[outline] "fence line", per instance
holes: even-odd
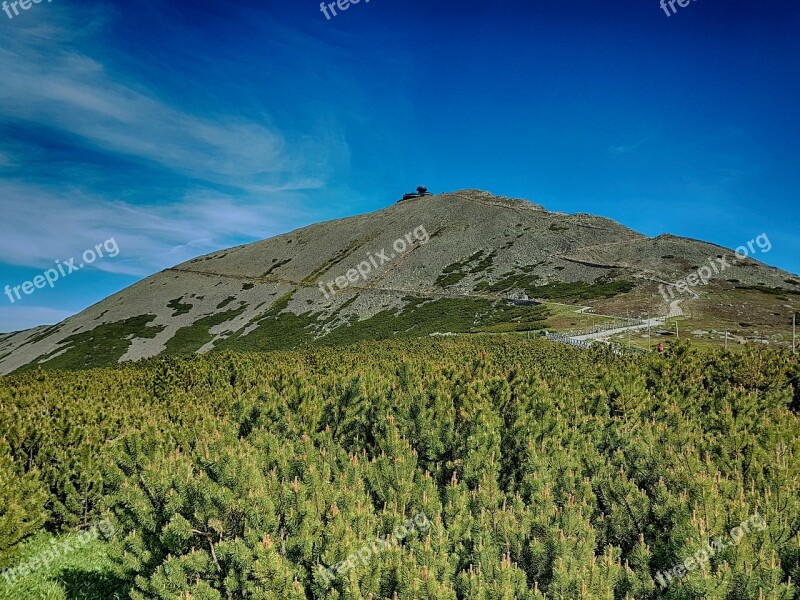
[[[599,333],[623,328],[631,326],[647,326],[647,320],[628,318],[623,318],[617,317],[611,322],[596,323],[593,327],[581,330],[566,332],[565,336],[574,337]]]
[[[550,332],[545,332],[546,339],[557,342],[585,349],[593,348],[593,344],[582,340],[575,339],[566,334]],[[644,354],[648,351],[634,347],[627,348],[618,344],[612,343],[607,343],[607,345],[613,353],[620,356],[627,353],[632,354]]]

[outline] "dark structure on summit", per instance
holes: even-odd
[[[416,192],[408,193],[404,195],[402,199],[398,201],[398,203],[408,199],[424,197],[425,196],[432,196],[433,194],[428,191],[427,187],[423,186],[416,187]]]

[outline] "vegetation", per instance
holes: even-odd
[[[44,507],[47,500],[47,493],[39,478],[39,471],[34,467],[26,469],[17,465],[5,441],[0,439],[0,513],[0,568],[9,564],[19,550],[21,541],[35,533],[43,526],[48,517]]]
[[[237,299],[236,296],[228,296],[228,297],[219,303],[216,307],[216,309],[220,309],[223,308],[229,304]]]
[[[343,345],[370,339],[406,338],[435,333],[463,333],[529,331],[544,328],[548,312],[545,307],[515,307],[504,301],[461,299],[428,300],[416,297],[403,298],[408,303],[400,309],[388,309],[361,321],[352,321],[341,315],[354,298],[342,305],[338,313],[327,317],[320,313],[307,312],[299,315],[287,310],[293,294],[289,292],[277,300],[268,311],[253,318],[246,327],[215,341],[214,350],[259,351],[284,350],[310,346]],[[155,316],[147,315],[118,323],[103,325],[89,332],[73,336],[67,340],[67,351],[57,352],[18,371],[22,372],[39,367],[46,369],[84,369],[115,365],[136,337],[152,337],[164,327],[146,326]],[[195,353],[214,338],[211,329],[241,315],[247,307],[239,307],[207,316],[179,329],[165,344],[164,355],[182,356]],[[136,333],[122,334],[128,324]],[[343,325],[331,330],[333,324]]]
[[[114,541],[79,551],[25,578],[25,587],[10,589],[0,577],[0,598],[267,599],[634,599],[792,599],[800,592],[800,369],[797,359],[767,348],[697,353],[678,343],[664,353],[633,358],[514,337],[477,335],[443,340],[403,339],[263,354],[229,354],[154,359],[134,365],[74,372],[35,371],[0,379],[1,552],[14,564],[39,552],[52,535],[83,529],[110,515],[117,533]],[[655,579],[657,572],[672,569],[708,541],[724,535],[758,511],[767,527],[751,532],[663,590]],[[318,567],[332,566],[420,513],[432,524],[373,554],[338,578],[325,579]],[[18,536],[8,536],[10,518],[21,524]],[[43,521],[45,531],[18,547]],[[423,316],[428,302],[407,310]]]
[[[114,574],[115,567],[109,555],[109,546],[99,539],[95,539],[77,550],[57,555],[49,564],[39,566],[32,574],[18,576],[11,584],[0,578],[0,600],[121,600],[128,597],[128,585]],[[18,557],[19,562],[26,562],[48,553],[54,544],[62,544],[77,545],[78,534],[72,532],[53,537],[42,532],[30,539]]]
[[[461,261],[449,265],[443,269],[443,273],[436,280],[435,285],[444,288],[452,286],[458,283],[469,274],[485,273],[493,271],[491,267],[494,259],[497,255],[496,251],[488,254],[481,250],[468,257]]]
[[[134,338],[153,338],[165,328],[161,326],[151,326],[150,322],[155,319],[157,315],[147,314],[115,322],[105,323],[90,331],[72,335],[66,338],[58,349],[20,370],[26,370],[40,366],[50,369],[81,369],[115,365],[127,351]]]
[[[269,276],[276,270],[292,261],[290,257],[289,259],[285,259],[277,262],[277,259],[273,259],[273,265],[262,275],[265,277]]]
[[[166,343],[165,352],[168,354],[186,354],[195,352],[208,342],[212,341],[214,336],[210,333],[210,329],[216,326],[231,320],[240,315],[246,308],[242,308],[222,312],[218,312],[206,317],[200,319],[188,326],[178,329],[174,336]]]
[[[592,284],[581,282],[556,282],[541,286],[529,288],[529,295],[536,298],[551,299],[578,299],[583,300],[609,298],[631,291],[635,286],[633,282],[625,280],[614,281],[610,280],[599,280]]]
[[[181,302],[181,298],[177,298],[170,300],[167,306],[173,309],[173,317],[188,313],[193,308],[193,304],[183,303]]]
[[[355,239],[351,241],[348,245],[340,250],[331,258],[309,274],[302,282],[314,284],[324,274],[330,272],[335,267],[344,261],[359,249],[363,245],[363,241]],[[292,243],[290,239],[288,243]]]
[[[735,289],[758,291],[769,295],[780,296],[795,295],[800,296],[800,290],[789,290],[781,288],[775,288],[759,284],[749,286],[737,285]]]
[[[495,293],[499,292],[508,291],[515,289],[532,290],[537,287],[537,283],[540,278],[537,274],[518,273],[509,275],[492,284],[485,281],[480,282],[475,289],[479,291],[487,291]]]
[[[325,344],[337,345],[354,343],[368,337],[379,340],[395,337],[404,338],[427,336],[433,333],[472,333],[495,330],[497,325],[504,323],[520,326],[519,330],[543,329],[547,314],[545,307],[526,308],[514,306],[506,302],[494,302],[486,300],[462,299],[443,299],[430,301],[419,298],[404,298],[409,303],[401,309],[384,311],[366,320],[355,322],[349,326],[336,329],[322,340]]]
[[[289,312],[285,312],[293,295],[291,291],[278,299],[267,312],[253,319],[250,324],[253,329],[247,328],[248,334],[243,336],[244,330],[238,331],[228,338],[215,344],[215,348],[219,350],[231,349],[249,351],[264,351],[294,348],[304,344],[313,339],[318,323],[318,316],[309,312],[299,315]]]
[[[492,284],[482,282],[476,286],[476,290],[487,291],[495,293],[519,289],[524,290],[529,297],[545,299],[586,300],[608,298],[631,291],[636,286],[633,282],[625,280],[614,280],[606,278],[598,278],[594,283],[578,282],[555,282],[544,285],[537,284],[540,278],[537,274],[531,274],[536,265],[531,268],[523,269],[523,273],[513,273]]]

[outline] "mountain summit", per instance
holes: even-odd
[[[168,354],[181,354],[226,349],[266,350],[399,336],[536,329],[547,324],[547,311],[527,298],[591,305],[596,312],[663,315],[670,311],[670,300],[658,292],[716,258],[730,265],[694,293],[675,296],[679,303],[716,325],[767,325],[767,316],[784,321],[798,305],[800,278],[750,258],[737,258],[731,250],[700,241],[668,235],[650,238],[609,219],[591,215],[551,212],[534,203],[473,190],[409,198],[377,212],[316,224],[273,238],[209,254],[154,274],[53,327],[41,327],[0,337],[0,374],[27,368],[81,368]]]

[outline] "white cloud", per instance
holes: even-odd
[[[121,254],[113,260],[99,261],[92,267],[114,273],[143,276],[213,250],[278,234],[307,220],[300,206],[307,204],[298,192],[323,187],[331,156],[347,155],[346,146],[336,135],[298,135],[280,130],[268,117],[243,117],[232,108],[221,108],[214,115],[198,114],[165,98],[164,94],[103,63],[104,48],[98,41],[113,14],[98,6],[71,5],[67,8],[52,3],[1,30],[0,58],[4,70],[0,87],[0,124],[13,123],[63,140],[65,133],[79,149],[70,162],[55,163],[52,174],[43,173],[48,150],[29,141],[0,138],[0,166],[7,178],[0,181],[0,260],[7,264],[40,268],[76,255],[114,236]],[[137,165],[156,166],[155,174],[168,170],[162,186],[177,185],[183,191],[174,193],[157,185],[151,168],[146,190],[121,183],[118,198],[140,198],[150,189],[160,189],[163,197],[148,200],[147,205],[116,199],[108,189],[113,186],[115,171],[107,171],[102,193],[92,186],[101,167],[82,168],[80,147],[106,154],[127,182],[134,181]],[[26,173],[25,164],[31,156],[37,167]],[[113,155],[122,155],[133,168],[127,167]]]
[[[285,133],[272,125],[268,116],[249,118],[223,112],[211,115],[199,115],[166,101],[158,92],[115,72],[83,49],[91,44],[91,33],[101,27],[105,16],[96,9],[66,13],[52,6],[36,20],[6,28],[0,41],[0,62],[3,66],[3,81],[0,87],[0,116],[75,135],[87,146],[160,166],[185,176],[248,190],[277,185],[293,189],[321,187],[320,172],[326,170],[332,151],[343,152],[343,142],[326,134],[297,136],[289,142]],[[88,33],[80,34],[83,19],[89,20]]]
[[[193,96],[181,86],[192,73],[179,73],[159,87],[157,74],[138,76],[122,64],[143,68],[152,57],[119,55],[110,26],[118,13],[113,4],[71,3],[44,3],[12,22],[0,23],[0,62],[3,68],[0,97],[0,273],[5,274],[4,264],[28,268],[35,274],[114,237],[120,255],[95,262],[91,267],[107,272],[105,290],[128,282],[127,276],[141,277],[209,252],[275,235],[316,220],[313,207],[301,193],[323,188],[334,167],[349,162],[349,149],[333,118],[314,113],[309,119],[301,101],[296,113],[286,109],[296,98],[279,98],[284,119],[277,124],[262,103],[267,102],[250,80],[232,82],[233,93],[208,88],[208,96]],[[0,308],[0,331],[18,330],[45,323],[57,323],[74,313],[57,308],[79,309],[87,296],[66,289],[54,302],[59,308],[7,306]],[[221,69],[217,53],[198,57],[197,73],[207,66]],[[215,101],[225,93],[232,99],[250,93],[238,103]],[[302,132],[284,124],[302,122]]]
[[[0,180],[0,214],[4,215],[0,247],[0,255],[5,263],[39,268],[50,265],[55,259],[64,260],[113,237],[120,248],[120,255],[113,260],[99,261],[92,266],[104,271],[137,276],[143,276],[189,259],[227,246],[276,235],[306,220],[302,212],[295,208],[296,199],[290,192],[273,196],[268,204],[254,204],[207,192],[198,192],[174,202],[149,206],[135,205],[120,201],[110,201],[81,190],[58,190]]]

